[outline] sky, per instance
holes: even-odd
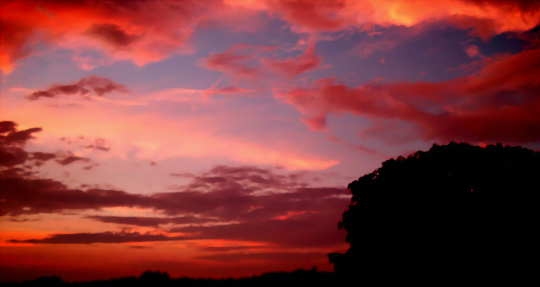
[[[67,280],[89,280],[138,275],[147,270],[167,271],[172,277],[239,277],[300,268],[333,271],[326,254],[348,250],[344,231],[337,228],[352,198],[347,183],[379,168],[384,160],[455,141],[483,146],[498,143],[540,150],[540,5],[537,1],[515,0],[348,0],[306,1],[296,0],[44,1],[5,1],[0,2],[0,122],[0,281],[19,281],[54,275]]]

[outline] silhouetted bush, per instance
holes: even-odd
[[[448,280],[458,280],[467,277],[486,280],[521,278],[532,275],[533,271],[528,261],[538,255],[538,220],[540,164],[540,153],[519,147],[488,146],[484,148],[463,144],[451,143],[445,146],[434,145],[428,152],[417,152],[409,156],[385,161],[380,168],[352,182],[348,186],[352,193],[351,204],[337,227],[347,230],[346,240],[352,245],[347,254],[328,254],[342,280],[364,280],[368,278],[391,281],[418,280],[434,276]]]

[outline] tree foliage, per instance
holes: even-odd
[[[453,201],[448,197],[458,197],[468,201],[472,197],[491,197],[506,198],[511,201],[518,200],[526,204],[538,206],[538,201],[540,170],[540,153],[525,148],[496,145],[491,145],[483,148],[463,143],[461,144],[452,143],[444,146],[435,145],[427,152],[419,151],[405,158],[401,157],[385,161],[380,168],[359,178],[348,185],[352,193],[351,205],[343,215],[343,221],[339,223],[339,228],[347,231],[347,242],[354,246],[363,242],[371,242],[387,238],[397,232],[403,225],[410,211],[436,199],[447,198],[447,201]]]

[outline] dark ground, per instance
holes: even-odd
[[[146,272],[138,277],[128,277],[101,281],[79,282],[63,282],[61,278],[57,277],[41,277],[31,281],[20,283],[11,282],[2,284],[0,286],[4,287],[27,286],[68,286],[77,287],[108,286],[180,286],[184,287],[195,286],[273,286],[277,287],[288,286],[335,286],[335,277],[333,272],[319,272],[313,269],[309,271],[300,269],[293,272],[280,272],[266,273],[260,276],[255,276],[247,278],[231,279],[198,279],[185,277],[181,278],[171,279],[166,272]]]

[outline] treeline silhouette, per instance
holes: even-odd
[[[383,162],[382,167],[361,177],[348,185],[352,193],[351,203],[338,226],[347,232],[346,240],[351,246],[346,254],[332,253],[328,255],[330,263],[334,263],[335,273],[299,270],[292,272],[280,272],[239,279],[197,279],[187,278],[171,279],[167,273],[147,272],[140,276],[100,281],[67,283],[56,277],[48,277],[22,283],[8,283],[1,286],[57,286],[61,285],[86,286],[116,286],[121,285],[142,286],[351,286],[396,283],[409,283],[426,285],[455,284],[521,284],[538,281],[536,277],[540,252],[539,212],[540,200],[540,153],[525,148],[496,145],[491,145],[484,148],[463,143],[452,143],[442,146],[435,145],[427,152],[419,151],[407,157],[400,157]]]
[[[346,254],[332,253],[329,257],[341,283],[366,282],[390,283],[403,282],[438,284],[451,282],[488,283],[515,283],[534,280],[538,269],[539,235],[540,153],[520,147],[490,145],[485,148],[452,142],[444,146],[435,145],[427,152],[419,151],[409,156],[385,161],[380,168],[359,178],[348,185],[352,193],[351,204],[337,227],[347,230],[346,240],[351,246]]]
[[[166,272],[154,271],[150,271],[144,272],[140,277],[128,277],[106,280],[102,280],[83,282],[65,282],[60,278],[55,276],[47,277],[42,277],[29,281],[20,283],[12,282],[0,284],[1,287],[52,286],[65,286],[80,287],[109,286],[113,287],[122,286],[166,286],[199,287],[214,286],[218,287],[237,286],[305,286],[334,286],[336,280],[333,272],[321,272],[313,268],[310,270],[305,270],[299,269],[292,272],[279,272],[267,273],[257,276],[235,279],[231,278],[227,279],[215,279],[193,278],[184,277],[173,279]]]

